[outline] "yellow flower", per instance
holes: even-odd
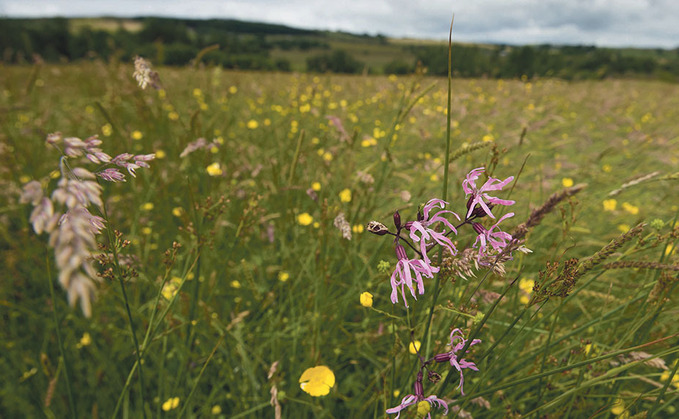
[[[608,200],[604,200],[603,203],[604,211],[615,211],[617,205],[617,201],[614,199],[606,199]]]
[[[141,229],[141,233],[144,235],[150,235],[152,233],[152,229],[149,227],[144,227]]]
[[[150,202],[146,202],[148,203],[144,203],[141,207],[142,210],[146,211],[150,211],[154,208],[154,204]]]
[[[233,94],[237,93],[238,89],[236,86],[230,86],[229,89],[229,93]]]
[[[321,190],[321,183],[319,182],[313,182],[311,185],[311,189],[317,192]]]
[[[323,159],[328,162],[333,160],[333,155],[329,152],[325,152],[323,155]]]
[[[352,199],[352,194],[350,189],[346,188],[339,193],[340,201],[346,203],[350,202]]]
[[[174,295],[176,295],[178,288],[181,283],[181,278],[177,277],[173,277],[165,283],[161,292],[162,296],[167,300],[171,300]]]
[[[359,234],[363,232],[364,231],[364,227],[362,224],[352,225],[352,232],[355,233]]]
[[[161,150],[156,150],[155,153],[155,158],[158,159],[162,159],[166,157],[166,155],[165,151]]]
[[[431,406],[430,402],[426,400],[423,400],[417,403],[417,417],[419,417],[423,418],[429,414],[431,410]]]
[[[313,217],[309,214],[305,212],[303,213],[298,215],[297,218],[298,223],[304,226],[306,226],[310,225],[313,221]]]
[[[572,178],[563,178],[562,180],[562,184],[564,187],[569,188],[573,186],[574,184],[574,182]]]
[[[220,405],[214,405],[211,410],[211,414],[214,415],[218,415],[222,413],[222,409],[221,409]]]
[[[202,92],[200,88],[194,88],[193,91],[193,96],[197,98],[201,97],[202,96]]]
[[[211,164],[206,168],[207,172],[210,176],[220,176],[224,173],[223,172],[219,163],[216,162]]]
[[[31,177],[27,175],[21,175],[19,179],[20,183],[24,184],[29,182],[31,179]]]
[[[490,142],[494,141],[494,136],[491,134],[487,134],[483,136],[482,141],[485,142]]]
[[[639,213],[639,209],[638,207],[633,205],[626,202],[625,201],[622,205],[622,208],[627,212],[633,215],[635,215]]]
[[[438,180],[439,179],[437,174],[433,174],[430,176],[430,180],[434,182],[437,182]]]
[[[619,224],[617,227],[619,231],[625,233],[630,230],[631,227],[629,225],[625,224]]]
[[[141,132],[137,130],[133,131],[131,135],[133,140],[140,140],[144,137],[143,136],[142,132]]]
[[[361,146],[363,147],[367,147],[376,146],[377,144],[377,140],[374,138],[368,138],[363,140],[362,139]]]
[[[174,209],[173,207],[172,214],[176,217],[180,217],[183,213],[184,211],[182,207],[175,207]]]
[[[282,282],[286,282],[289,278],[290,276],[288,272],[282,271],[278,273],[278,280]]]
[[[329,394],[330,390],[335,384],[335,377],[333,372],[326,366],[321,365],[316,367],[309,368],[303,372],[299,380],[300,386],[302,390],[315,397],[322,396]]]
[[[81,338],[78,344],[76,344],[76,347],[79,349],[86,346],[90,345],[93,342],[89,333],[85,332]]]
[[[108,124],[103,125],[101,129],[103,135],[107,137],[112,135],[112,128],[111,124],[107,123]]]
[[[623,400],[621,399],[616,399],[611,408],[611,413],[615,415],[615,416],[619,416],[623,414],[625,411],[625,405]]]
[[[173,397],[175,398],[170,398],[165,401],[162,405],[162,410],[165,411],[169,411],[178,407],[180,401],[179,397]]]
[[[373,303],[373,295],[368,292],[364,292],[360,294],[360,304],[365,307],[372,307]]]
[[[412,354],[417,354],[421,346],[421,342],[419,340],[415,340],[415,341],[410,343],[409,346],[409,352]]]
[[[612,169],[611,165],[608,164],[604,164],[602,167],[602,171],[606,173],[610,173],[612,170]]]
[[[179,119],[179,115],[176,111],[172,111],[168,113],[168,118],[171,120],[175,121]]]
[[[526,278],[522,278],[519,282],[519,288],[524,291],[530,293],[532,292],[534,285],[534,281],[531,279]]]
[[[253,119],[247,122],[247,128],[253,130],[257,128],[258,128],[259,125],[257,121]]]
[[[230,284],[232,288],[238,289],[241,288],[241,285],[239,281],[237,280],[232,280]]]

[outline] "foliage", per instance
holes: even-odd
[[[457,79],[452,82],[452,104],[448,113],[445,81],[439,78],[292,74],[227,71],[219,66],[176,68],[156,66],[159,90],[138,87],[130,61],[92,59],[77,65],[2,66],[0,110],[0,327],[2,331],[0,410],[1,417],[160,417],[276,417],[381,417],[413,391],[413,382],[439,397],[402,412],[438,415],[441,400],[448,404],[450,416],[464,411],[476,417],[596,415],[676,414],[677,304],[677,194],[679,95],[676,85],[647,81],[614,80],[594,81]],[[505,264],[506,274],[481,268],[465,280],[443,268],[437,294],[434,279],[425,278],[425,293],[405,306],[391,303],[389,278],[396,263],[392,240],[367,234],[363,226],[374,220],[390,225],[397,209],[405,221],[416,219],[419,207],[442,191],[447,114],[451,116],[448,208],[464,215],[467,201],[461,184],[469,170],[483,166],[494,178],[516,177],[500,197],[516,201],[507,231],[521,231],[532,254],[518,254]],[[32,231],[30,205],[20,203],[21,188],[33,179],[53,188],[60,152],[44,143],[48,132],[83,138],[98,134],[107,153],[157,153],[150,167],[124,183],[102,183],[108,233],[99,240],[102,278],[90,319],[68,304],[64,290],[49,286],[57,274],[48,238]],[[417,377],[421,364],[408,348],[437,363],[438,384]],[[467,229],[454,243],[461,250],[474,244],[474,234]],[[451,360],[464,367],[464,397],[457,389],[460,377]],[[304,375],[310,384],[318,398],[299,387]]]

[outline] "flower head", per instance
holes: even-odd
[[[478,234],[477,238],[472,247],[478,247],[479,252],[478,258],[479,262],[483,255],[488,254],[491,250],[498,253],[502,251],[512,240],[512,236],[508,233],[499,230],[499,224],[504,220],[513,216],[515,213],[508,213],[500,218],[497,222],[488,229],[485,229],[481,224],[476,222],[472,224],[474,229]]]
[[[419,295],[424,294],[424,285],[422,276],[433,278],[433,274],[439,271],[439,268],[430,266],[427,262],[417,259],[410,260],[407,256],[404,247],[400,244],[396,244],[395,250],[398,260],[396,267],[391,276],[391,284],[392,288],[391,299],[392,303],[397,303],[398,299],[398,288],[400,287],[403,300],[406,307],[408,307],[405,291],[406,286],[409,289],[412,296],[417,299],[415,292],[413,280],[416,283]]]
[[[513,175],[502,181],[492,177],[487,180],[485,184],[478,188],[475,182],[484,171],[484,166],[471,170],[462,183],[463,189],[467,197],[471,195],[467,204],[468,210],[466,218],[471,216],[477,204],[479,205],[485,215],[495,218],[488,204],[497,205],[513,205],[516,201],[509,200],[505,200],[494,197],[487,194],[488,191],[499,191],[514,179]]]
[[[448,362],[460,372],[460,383],[458,387],[464,396],[463,387],[464,379],[462,369],[468,368],[475,371],[479,371],[474,362],[468,361],[464,359],[459,359],[456,353],[466,346],[467,341],[459,328],[455,328],[450,335],[450,341],[451,351],[444,353],[438,354],[433,358],[438,362]],[[470,347],[481,342],[479,339],[474,339],[469,346]]]
[[[417,405],[418,417],[425,418],[423,417],[431,418],[431,407],[441,407],[445,408],[444,415],[448,413],[448,407],[446,402],[440,399],[435,395],[424,397],[422,381],[423,381],[423,375],[422,371],[419,371],[414,386],[414,394],[409,394],[404,397],[399,405],[395,407],[386,410],[386,414],[397,414],[395,419],[399,419],[401,411],[402,411],[413,405]]]
[[[427,264],[431,263],[427,255],[427,245],[429,241],[433,240],[448,249],[452,255],[456,254],[457,250],[449,238],[445,236],[445,230],[438,232],[429,227],[438,222],[442,223],[453,232],[457,234],[457,230],[442,214],[448,213],[452,214],[459,220],[459,216],[451,211],[443,209],[448,202],[438,199],[432,199],[424,206],[422,215],[418,217],[418,221],[410,222],[410,238],[415,242],[420,242],[420,250],[424,260]],[[437,206],[442,209],[431,216],[430,211]],[[419,238],[417,233],[420,233]]]
[[[326,366],[322,365],[306,369],[302,374],[299,380],[301,389],[314,397],[323,396],[329,394],[330,390],[335,384],[335,377],[333,372]]]

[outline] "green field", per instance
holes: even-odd
[[[456,79],[451,82],[450,167],[446,172],[447,80],[415,76],[349,76],[222,71],[219,67],[156,68],[162,89],[140,88],[133,77],[134,63],[93,61],[76,65],[0,66],[0,303],[1,351],[0,417],[194,417],[381,418],[413,390],[418,370],[424,372],[423,396],[434,395],[448,403],[448,417],[671,417],[679,406],[677,301],[678,239],[679,86],[659,82],[618,80],[567,82],[554,79],[508,80]],[[495,206],[495,214],[516,213],[502,223],[502,231],[513,232],[554,194],[568,192],[527,233],[524,243],[533,253],[514,252],[514,259],[487,267],[470,265],[474,275],[465,280],[447,270],[424,280],[425,294],[392,304],[390,277],[397,263],[392,236],[371,235],[364,226],[376,220],[394,231],[393,213],[398,210],[403,222],[417,220],[418,207],[433,198],[445,198],[464,220],[467,200],[461,185],[469,171],[482,166],[494,178],[515,180],[490,195],[517,201],[512,207]],[[38,236],[31,223],[32,199],[20,200],[22,188],[39,183],[47,197],[65,180],[84,181],[80,166],[94,172],[105,168],[77,156],[62,158],[66,137],[88,138],[97,134],[105,154],[155,154],[155,159],[118,184],[95,179],[101,186],[102,205],[90,204],[89,212],[106,220],[95,247],[64,234],[72,216]],[[96,285],[89,318],[78,301],[69,306],[69,294],[60,283],[70,280],[63,265],[80,253],[99,275],[81,282]],[[449,336],[454,328],[481,342],[456,355],[476,364],[478,371],[464,369],[464,396],[459,392],[459,372],[447,362],[425,364],[437,375],[430,375],[421,362],[451,350]],[[305,369],[326,365],[336,377],[327,395],[315,396],[299,387]],[[474,245],[477,233],[464,224],[452,238],[459,252]],[[423,417],[428,412],[412,405],[401,417]],[[351,240],[333,224],[342,212]],[[59,131],[64,139],[50,146],[45,139]],[[372,307],[360,300],[363,292],[373,294]],[[489,217],[478,219],[487,229],[493,224]],[[65,211],[53,195],[55,213]],[[447,265],[460,263],[460,256],[447,259]],[[443,410],[432,407],[431,416],[440,417]]]

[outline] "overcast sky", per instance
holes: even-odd
[[[447,40],[451,15],[455,13],[454,40],[460,41],[514,44],[577,44],[618,47],[629,46],[671,48],[679,47],[679,0],[384,0],[146,0],[142,1],[122,0],[0,0],[0,15],[7,17],[82,16],[158,16],[196,18],[230,18],[283,24],[300,28],[339,30],[357,33],[382,34],[394,37],[409,37]]]

